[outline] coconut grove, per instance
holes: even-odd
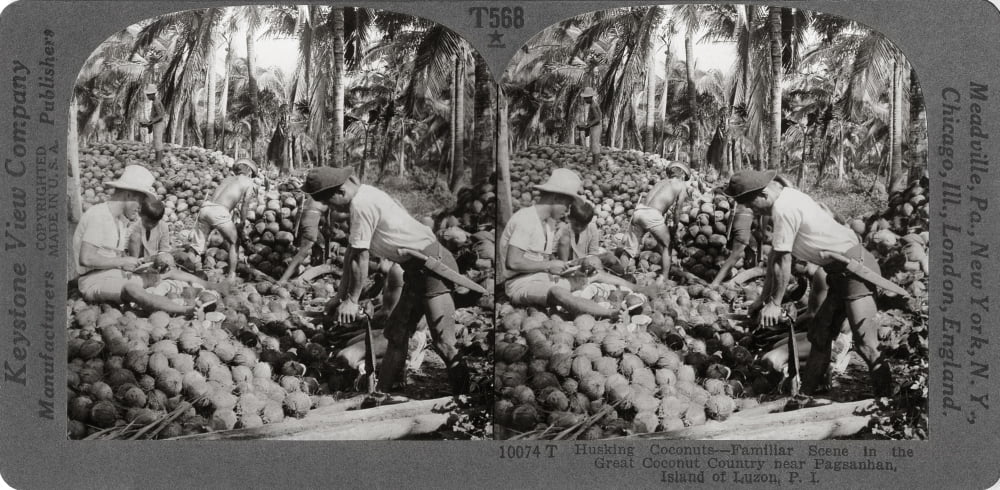
[[[618,8],[587,13],[548,27],[520,49],[501,79],[499,167],[498,332],[496,350],[498,437],[516,439],[732,439],[925,438],[927,434],[927,250],[929,233],[926,116],[917,75],[902,52],[878,32],[845,18],[785,6],[689,5]]]
[[[387,11],[351,7],[258,5],[181,11],[129,25],[98,46],[79,73],[73,94],[69,130],[71,235],[68,310],[69,437],[73,439],[467,439],[487,436],[492,404],[493,215],[495,211],[492,110],[496,89],[482,58],[451,29],[423,19]]]

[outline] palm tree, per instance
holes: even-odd
[[[693,44],[695,36],[701,28],[700,11],[700,5],[686,4],[678,7],[676,11],[680,24],[684,27],[685,35],[685,48],[686,58],[685,62],[688,106],[691,112],[691,122],[688,132],[688,156],[691,163],[694,167],[700,167],[700,161],[696,153],[696,143],[698,139],[697,125],[692,123],[697,119],[698,110],[694,74],[695,65]]]
[[[781,109],[782,56],[783,52],[781,32],[782,8],[771,6],[769,10],[768,24],[770,29],[771,77],[771,86],[769,139],[768,168],[781,170],[781,128],[782,114]]]

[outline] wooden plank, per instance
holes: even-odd
[[[375,422],[369,422],[348,426],[322,427],[314,430],[286,435],[273,438],[275,440],[315,441],[324,440],[394,440],[406,437],[432,433],[445,426],[449,418],[449,414],[425,414],[406,418],[383,420]]]
[[[243,440],[272,439],[321,430],[332,430],[333,427],[395,419],[410,418],[431,413],[436,410],[440,410],[453,401],[451,396],[429,400],[415,401],[360,410],[348,410],[344,408],[354,402],[317,408],[301,419],[287,419],[281,423],[269,424],[255,428],[212,432],[179,437],[184,440]]]
[[[852,435],[858,432],[868,425],[871,416],[856,416],[852,415],[829,420],[802,423],[774,428],[767,428],[747,430],[738,430],[721,434],[717,436],[705,438],[702,440],[822,440]]]
[[[636,435],[627,437],[631,439],[705,440],[725,437],[726,435],[739,432],[751,434],[757,431],[774,431],[775,434],[788,433],[796,427],[817,422],[826,422],[854,415],[858,412],[873,406],[873,399],[862,400],[862,401],[847,403],[835,403],[830,405],[785,412],[746,414],[740,417],[734,415],[725,421],[717,422],[709,422],[703,425],[672,431]],[[805,432],[816,433],[822,426],[817,426]],[[782,436],[778,439],[794,439],[790,436]],[[774,403],[768,404],[768,409],[774,409]]]

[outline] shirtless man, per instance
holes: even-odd
[[[635,258],[641,250],[642,238],[646,232],[651,233],[659,244],[664,278],[668,276],[671,264],[671,236],[678,225],[683,204],[688,197],[688,180],[692,172],[684,163],[676,162],[668,166],[669,178],[656,184],[642,200],[636,205],[630,225],[625,252],[630,260]],[[665,215],[672,205],[674,210],[672,223],[668,225]]]
[[[165,116],[166,111],[158,96],[158,90],[156,84],[147,84],[144,93],[151,102],[151,108],[148,119],[140,121],[139,125],[151,132],[153,137],[153,146],[155,153],[155,158],[158,163],[163,163],[163,137],[166,126]]]
[[[228,277],[234,280],[236,273],[236,264],[238,260],[238,243],[241,232],[233,221],[232,212],[239,206],[241,220],[245,219],[251,201],[255,200],[258,191],[252,179],[258,172],[256,165],[251,160],[243,159],[236,162],[235,167],[236,175],[223,180],[213,194],[210,200],[205,201],[200,209],[195,229],[193,246],[199,255],[204,254],[207,248],[207,239],[212,230],[218,230],[229,245]]]

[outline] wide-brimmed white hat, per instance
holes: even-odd
[[[533,186],[540,191],[565,195],[577,198],[582,187],[582,180],[576,172],[566,168],[558,168],[554,170],[546,183]]]
[[[146,85],[144,92],[146,95],[155,94],[159,91],[156,84],[151,83]]]
[[[128,165],[125,168],[121,177],[114,181],[106,182],[105,185],[119,189],[129,190],[143,193],[147,196],[153,198],[157,197],[154,186],[155,182],[155,178],[149,170],[142,166],[138,165]]]

